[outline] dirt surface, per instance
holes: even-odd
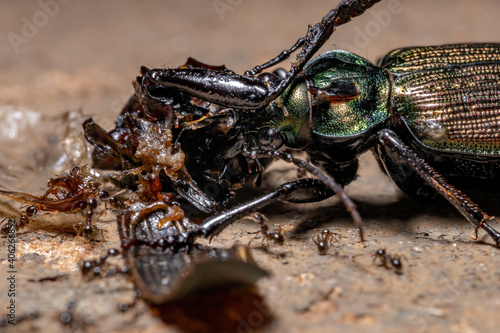
[[[335,198],[318,204],[295,205],[276,204],[263,211],[272,223],[280,223],[288,233],[284,247],[262,247],[259,242],[252,242],[252,253],[257,263],[273,275],[258,282],[257,291],[263,301],[252,311],[231,318],[236,324],[230,329],[239,332],[355,332],[495,332],[500,324],[500,252],[481,231],[479,240],[472,240],[473,228],[444,200],[423,203],[407,198],[382,174],[372,157],[367,154],[361,158],[360,177],[346,189],[364,218],[366,243],[362,246],[347,212]],[[275,56],[305,34],[307,25],[316,23],[337,1],[315,1],[313,7],[305,1],[92,1],[23,1],[2,1],[0,15],[0,83],[0,106],[32,110],[48,115],[57,115],[69,110],[80,110],[85,114],[94,116],[110,130],[115,116],[132,93],[131,83],[140,67],[180,66],[189,55],[209,64],[223,64],[240,73]],[[113,216],[108,213],[97,224],[103,231],[101,241],[89,242],[70,233],[56,234],[39,231],[19,234],[16,250],[16,325],[0,326],[0,331],[39,332],[53,331],[115,332],[122,331],[167,332],[207,329],[201,317],[187,312],[180,316],[187,320],[165,323],[142,300],[128,311],[120,311],[117,304],[133,302],[134,287],[126,277],[118,276],[89,280],[82,278],[77,264],[83,259],[96,258],[110,248],[120,247]],[[324,49],[344,48],[374,61],[396,47],[463,42],[498,42],[500,2],[493,0],[485,1],[447,0],[395,1],[389,0],[337,31]],[[216,247],[227,247],[236,242],[247,244],[258,229],[251,221],[243,221],[230,227],[211,243]],[[3,237],[0,255],[0,312],[3,318],[10,301],[6,241]],[[382,267],[372,256],[378,248],[402,257],[403,275]],[[326,255],[320,255],[312,239],[316,229],[328,228],[337,234]],[[497,191],[473,196],[483,209],[493,215],[500,213]],[[296,173],[283,171],[288,166],[280,166],[266,175],[268,189]],[[240,194],[243,201],[260,192],[245,188]],[[66,311],[72,314],[72,323],[63,326],[61,319]],[[27,157],[22,163],[38,166]],[[123,260],[116,258],[114,264],[123,267]],[[196,308],[202,302],[194,299],[191,307]],[[67,307],[70,300],[75,300],[74,306]],[[2,131],[10,126],[2,123]]]

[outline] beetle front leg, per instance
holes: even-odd
[[[317,202],[333,196],[336,193],[324,186],[322,182],[318,180],[309,178],[305,178],[280,185],[275,191],[246,203],[235,207],[229,210],[222,212],[218,215],[207,219],[200,226],[201,234],[206,237],[215,236],[217,235],[228,226],[237,220],[276,201],[283,201],[295,203]]]
[[[496,246],[500,248],[500,233],[488,225],[486,222],[492,218],[484,212],[462,192],[451,185],[436,171],[404,144],[392,130],[384,129],[378,133],[378,143],[377,148],[385,167],[387,168],[385,158],[395,161],[400,160],[415,171],[421,178],[440,194],[448,200],[467,220],[473,224],[476,229],[482,228],[490,235],[495,242]]]

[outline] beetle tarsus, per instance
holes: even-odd
[[[483,222],[481,226],[490,236],[494,241],[496,246],[496,247],[500,247],[500,233],[490,226],[485,222]]]

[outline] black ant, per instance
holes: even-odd
[[[244,218],[249,219],[258,222],[261,226],[261,230],[249,234],[256,234],[261,233],[262,237],[262,244],[264,244],[264,241],[273,242],[274,244],[282,246],[285,241],[285,237],[284,232],[281,226],[277,227],[276,231],[270,231],[268,226],[269,220],[261,213],[256,212]],[[261,238],[261,236],[257,234],[249,243],[249,244],[255,239]]]
[[[9,218],[7,223],[2,226],[1,230],[1,234],[4,235],[8,234],[10,229],[13,228],[17,231],[20,230],[25,227],[28,226],[30,219],[38,212],[38,208],[33,205],[31,205],[26,208],[25,213],[21,213],[21,215],[17,221],[17,223],[15,218]]]
[[[375,256],[373,261],[372,264],[377,260],[378,257],[379,261],[380,259],[381,265],[387,269],[394,269],[395,273],[398,274],[402,274],[402,267],[401,256],[397,255],[391,257],[390,255],[386,253],[384,249],[380,249],[375,252],[374,256]]]
[[[83,276],[92,277],[96,277],[100,275],[103,271],[103,267],[106,261],[109,256],[117,256],[121,253],[116,249],[109,249],[107,253],[103,255],[99,258],[94,260],[87,260],[83,262],[81,268],[81,272]],[[115,267],[108,271],[106,275],[112,275],[120,273],[127,274],[128,272],[128,268],[124,267],[120,270]]]
[[[334,239],[335,234],[329,230],[328,229],[324,229],[320,231],[316,231],[316,235],[314,236],[312,240],[317,247],[320,255],[326,255],[326,253],[332,240]]]
[[[18,221],[14,226],[16,231],[28,225],[31,219],[38,212],[63,212],[67,214],[72,214],[80,212],[86,217],[86,221],[83,231],[85,237],[90,238],[93,231],[91,221],[99,200],[109,197],[109,193],[100,190],[100,176],[87,166],[75,167],[70,171],[49,179],[47,183],[48,188],[44,194],[40,196],[36,196],[21,192],[4,190],[0,189],[0,196],[6,196],[16,201],[29,205]],[[0,230],[4,234],[9,230],[5,227]]]

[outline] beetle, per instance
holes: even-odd
[[[198,209],[210,213],[219,212],[236,189],[251,176],[260,173],[271,159],[282,159],[310,172],[316,179],[304,178],[280,186],[274,192],[206,219],[195,232],[206,237],[217,234],[236,219],[275,201],[304,202],[319,201],[335,194],[340,196],[361,231],[362,222],[355,206],[342,189],[356,177],[359,154],[371,149],[390,178],[407,194],[418,196],[435,193],[444,197],[474,226],[476,233],[480,227],[489,234],[496,246],[500,248],[500,233],[488,224],[491,218],[446,179],[498,179],[500,110],[497,99],[500,92],[500,44],[461,44],[397,49],[386,55],[378,66],[352,53],[336,50],[311,58],[331,35],[336,27],[361,14],[380,0],[343,0],[290,48],[266,63],[240,75],[222,66],[210,66],[192,59],[179,68],[150,69],[143,67],[135,83],[136,95],[125,108],[117,122],[117,127],[104,141],[102,131],[94,122],[84,124],[87,139],[98,148],[98,154],[123,158],[123,154],[113,147],[120,136],[134,131],[133,120],[135,116],[153,121],[168,121],[174,131],[175,143],[186,155],[184,176],[166,181],[177,193],[191,201]],[[282,62],[301,47],[296,59],[288,71],[262,72],[267,68]],[[294,157],[290,149],[305,151],[310,157],[311,163]],[[198,184],[215,186],[214,195],[202,190]]]

